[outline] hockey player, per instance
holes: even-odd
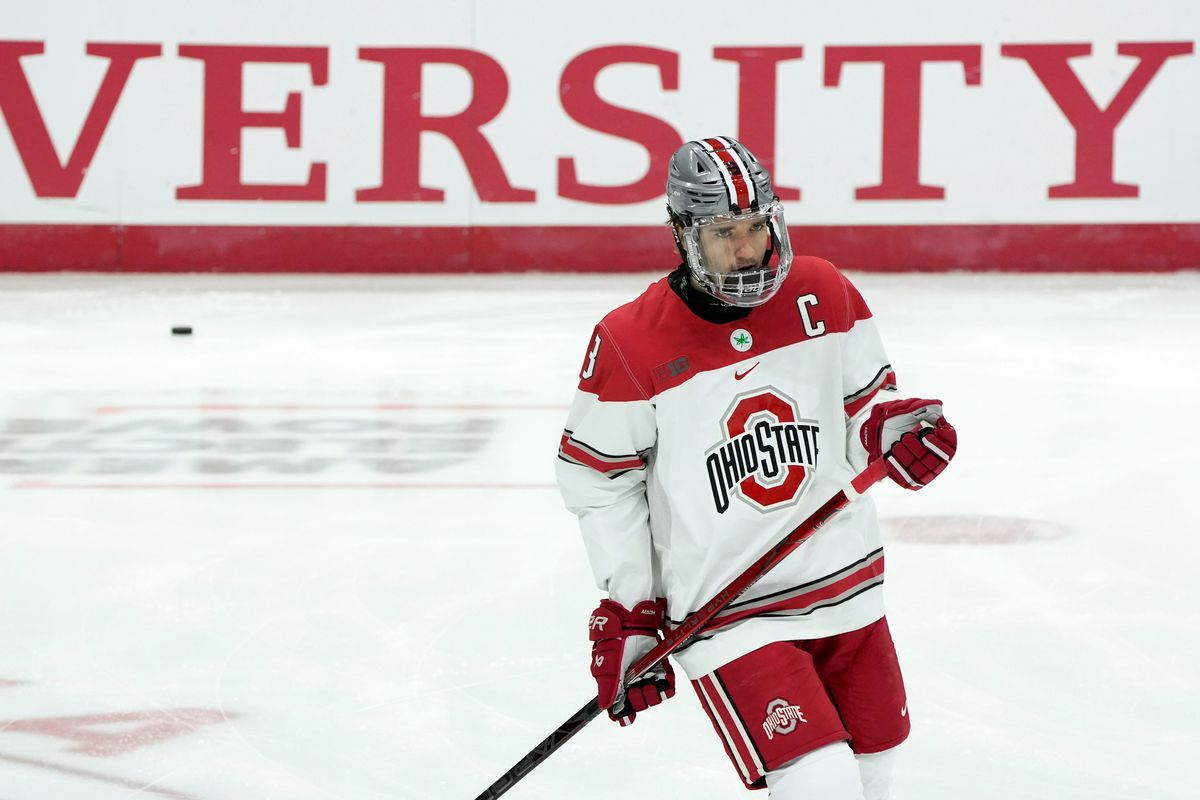
[[[890,478],[906,489],[920,489],[941,472],[956,452],[956,435],[937,400],[896,399],[895,377],[866,304],[851,282],[825,259],[793,255],[781,208],[766,170],[743,145],[726,136],[685,143],[670,159],[667,192],[670,221],[683,263],[636,299],[606,315],[592,333],[558,455],[558,481],[567,506],[577,515],[596,582],[607,594],[588,622],[600,706],[623,725],[675,693],[674,671],[666,661],[632,685],[623,685],[624,671],[659,639],[661,630],[680,623],[873,460],[887,458]],[[865,496],[848,507],[675,654],[746,787],[768,789],[776,800],[880,800],[889,796],[893,751],[909,733],[908,706],[882,600],[884,552],[873,502]]]

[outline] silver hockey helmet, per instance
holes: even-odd
[[[727,304],[742,307],[754,307],[767,301],[781,287],[792,261],[792,253],[782,209],[766,170],[742,144],[729,137],[712,137],[683,144],[670,158],[666,200],[678,243],[694,279],[704,290]]]

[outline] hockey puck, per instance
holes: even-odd
[[[192,327],[188,326],[175,326],[171,328],[171,333],[174,335],[191,335],[193,331]]]

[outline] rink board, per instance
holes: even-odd
[[[253,13],[231,0],[207,3],[205,15],[147,0],[120,0],[101,9],[26,5],[8,16],[0,42],[0,270],[447,271],[657,269],[674,256],[663,222],[666,158],[685,140],[722,134],[740,137],[770,169],[801,252],[817,253],[862,269],[1169,270],[1198,266],[1200,107],[1191,101],[1200,85],[1200,6],[1181,0],[1047,4],[1024,0],[1006,4],[1004,15],[944,0],[826,6],[762,1],[754,14],[727,14],[727,3],[695,2],[686,21],[679,8],[616,0],[598,16],[590,6],[460,0],[420,8],[384,2],[310,3],[303,15],[278,0],[255,3]]]

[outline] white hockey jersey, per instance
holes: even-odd
[[[779,293],[741,319],[719,324],[698,318],[662,278],[638,298],[606,315],[593,332],[558,454],[558,482],[567,507],[577,515],[597,585],[626,608],[648,598],[667,597],[669,621],[678,625],[863,469],[867,459],[856,434],[869,407],[895,390],[895,378],[864,300],[847,279],[827,260],[797,256]],[[882,616],[883,550],[873,503],[865,496],[848,507],[723,612],[674,658],[693,679],[770,642],[823,637],[863,627]]]

